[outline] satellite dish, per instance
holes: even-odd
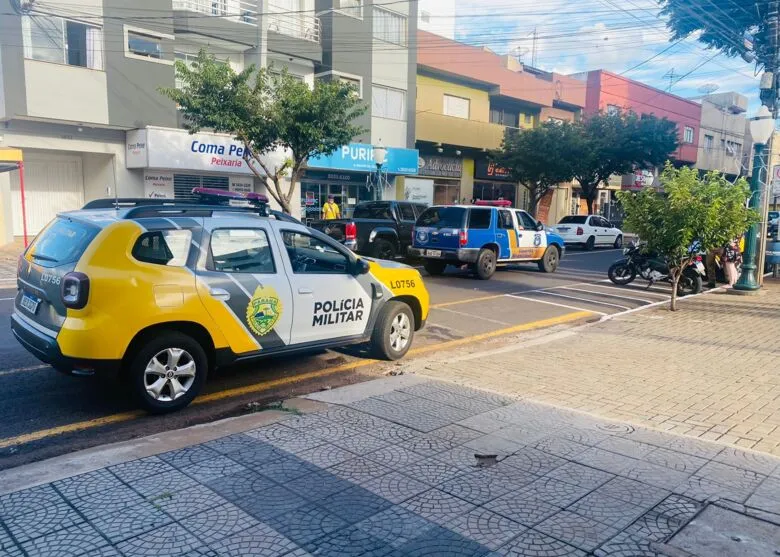
[[[698,88],[698,91],[706,95],[712,94],[712,93],[716,91],[721,87],[717,84],[713,83],[708,83]]]

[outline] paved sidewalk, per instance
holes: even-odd
[[[780,460],[694,439],[642,429],[544,405],[411,376],[388,378],[310,396],[321,402],[313,413],[284,416],[279,422],[185,448],[64,478],[63,458],[31,467],[62,476],[60,480],[0,496],[0,555],[199,556],[482,556],[600,556],[773,555],[780,546],[780,513],[780,488]],[[24,468],[0,473],[0,491],[26,476]],[[498,455],[499,464],[476,468],[474,453]],[[105,450],[112,455],[133,452],[132,444]],[[197,435],[197,428],[165,434],[171,438]],[[102,457],[93,454],[84,461],[99,462]]]
[[[17,241],[0,247],[0,280],[15,279],[18,259],[23,250],[23,244],[21,241]]]
[[[458,359],[451,354],[430,357],[423,365],[410,362],[405,367],[427,375],[564,407],[578,409],[604,417],[780,455],[780,282],[768,280],[764,295],[757,297],[740,297],[718,291],[681,302],[679,312],[671,313],[665,306],[622,316],[616,319],[550,337],[543,343],[529,343],[523,340],[503,351],[484,352]]]

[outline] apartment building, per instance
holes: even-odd
[[[530,128],[544,121],[575,120],[585,105],[585,90],[579,81],[563,75],[545,72],[523,65],[511,56],[502,56],[489,50],[464,44],[419,30],[417,57],[417,147],[420,152],[420,171],[418,177],[404,179],[404,196],[432,203],[444,204],[474,199],[493,200],[501,198],[509,200],[517,207],[525,207],[527,199],[526,188],[512,181],[507,171],[491,163],[487,156],[489,151],[500,147],[507,128]],[[546,221],[553,221],[568,213],[570,186],[563,183],[558,191],[552,192],[540,203],[539,216]]]
[[[204,132],[191,136],[181,128],[181,118],[173,103],[160,94],[158,88],[176,86],[174,60],[191,61],[202,47],[238,71],[252,64],[288,68],[290,73],[313,86],[315,80],[341,79],[353,83],[370,109],[359,124],[368,131],[353,144],[312,163],[301,183],[299,216],[309,207],[319,207],[330,192],[336,195],[346,210],[360,200],[387,195],[367,186],[371,168],[363,151],[379,141],[391,151],[390,160],[403,161],[415,156],[413,105],[416,83],[416,4],[379,0],[74,0],[67,3],[40,3],[35,0],[0,0],[0,145],[24,150],[28,230],[35,234],[59,211],[77,208],[90,199],[106,196],[135,197],[151,195],[186,199],[195,185],[235,191],[264,191],[265,183],[256,179],[240,158],[240,146],[229,136]],[[20,194],[17,173],[0,174],[0,244],[21,233]],[[388,168],[389,195],[394,195],[395,175],[410,172],[409,164]]]
[[[747,97],[741,94],[733,92],[726,92],[703,96],[697,99],[702,106],[698,153],[696,168],[705,171],[717,170],[731,177],[748,174],[743,167],[743,155],[745,144],[746,122],[746,114],[748,103]]]

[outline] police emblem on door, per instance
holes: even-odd
[[[541,234],[536,234],[534,238],[534,246],[536,247],[540,247],[542,244],[542,238]]]
[[[263,336],[272,331],[282,314],[283,308],[276,292],[272,287],[258,287],[255,291],[251,300],[247,308],[246,319],[251,330],[258,336]]]

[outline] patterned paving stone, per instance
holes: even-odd
[[[491,454],[498,455],[503,458],[504,457],[510,456],[519,451],[525,446],[521,443],[516,441],[512,441],[498,435],[499,432],[482,436],[467,442],[463,445],[477,454],[489,455]]]
[[[73,506],[85,516],[89,521],[102,515],[112,514],[141,503],[145,500],[137,493],[128,487],[122,487],[102,492],[94,493],[83,498],[72,501]]]
[[[664,442],[663,447],[679,452],[706,459],[712,459],[722,450],[722,446],[715,444],[688,437],[680,436],[673,436],[670,438],[666,438]]]
[[[319,466],[304,459],[292,456],[288,456],[280,459],[268,462],[259,468],[258,472],[262,475],[277,483],[283,484],[309,474],[316,472],[320,470]]]
[[[550,429],[537,429],[529,427],[524,424],[523,426],[513,425],[508,426],[496,431],[493,435],[513,442],[523,446],[532,445],[538,442],[550,433]]]
[[[279,423],[283,426],[298,430],[302,430],[306,431],[313,428],[317,428],[329,424],[334,425],[341,422],[341,420],[330,420],[322,413],[313,413],[288,417]]]
[[[392,391],[382,395],[378,395],[372,398],[382,401],[390,403],[401,403],[416,397],[415,396],[401,391]]]
[[[181,469],[183,473],[199,482],[204,483],[222,477],[238,473],[247,469],[246,467],[231,459],[226,456],[220,456],[216,458],[202,461]]]
[[[625,529],[625,532],[635,538],[640,538],[656,542],[662,542],[669,538],[682,526],[681,522],[666,516],[653,512],[649,512],[643,515],[632,524]]]
[[[344,406],[333,406],[320,415],[327,419],[356,426],[363,430],[388,426],[390,423],[385,420],[357,410]]]
[[[592,448],[573,458],[573,461],[614,474],[620,474],[625,470],[637,465],[640,461],[636,459],[615,453],[599,448]]]
[[[361,432],[362,433],[334,441],[333,445],[325,446],[331,448],[340,448],[360,456],[365,456],[390,444],[390,442],[371,435],[370,434]],[[304,454],[298,455],[304,459]]]
[[[755,489],[755,495],[766,498],[774,499],[780,502],[780,478],[769,476]]]
[[[213,481],[207,482],[208,487],[217,493],[229,500],[237,500],[254,494],[259,495],[276,486],[272,480],[253,471],[246,470],[235,474],[219,478]]]
[[[317,471],[299,478],[286,484],[286,487],[303,497],[311,501],[318,501],[332,496],[354,486],[349,481],[331,474],[326,471]]]
[[[360,433],[361,429],[345,424],[328,421],[327,422],[323,421],[320,425],[308,428],[306,428],[305,433],[321,439],[325,441],[331,442]]]
[[[643,443],[629,439],[618,437],[609,437],[599,444],[598,447],[611,452],[638,459],[642,459],[657,448],[653,445]]]
[[[398,444],[399,447],[406,449],[424,457],[431,457],[452,449],[457,445],[454,443],[430,434],[424,434],[422,435],[417,435],[411,439]]]
[[[554,456],[532,448],[524,448],[516,454],[506,459],[502,463],[522,470],[526,472],[538,475],[543,475],[566,463],[564,459]]]
[[[603,494],[604,493],[595,492],[578,501],[566,509],[604,524],[619,529],[626,527],[645,512],[645,507],[641,507]]]
[[[760,485],[766,476],[758,473],[729,465],[716,462],[710,462],[701,468],[697,474],[732,490],[750,494]]]
[[[362,485],[372,480],[390,473],[391,469],[367,458],[355,457],[329,469],[329,473],[358,485]]]
[[[653,508],[654,512],[682,522],[687,522],[694,517],[701,507],[697,501],[683,497],[678,495],[672,494]]]
[[[156,456],[149,457],[120,464],[108,468],[112,473],[124,482],[132,482],[144,478],[167,472],[175,470],[172,466]]]
[[[469,411],[476,415],[481,413],[488,412],[496,408],[496,405],[488,401],[475,398],[470,398],[453,393],[444,391],[439,391],[434,393],[426,394],[423,398],[448,405],[449,406]]]
[[[145,477],[129,483],[130,487],[144,497],[149,498],[154,498],[164,494],[182,490],[196,484],[196,480],[178,470],[174,470]]]
[[[587,451],[591,447],[556,435],[543,437],[529,446],[542,451],[565,459],[570,459]]]
[[[395,506],[370,517],[358,523],[356,527],[377,539],[396,548],[401,547],[415,538],[422,536],[429,530],[435,527],[435,523],[429,521],[401,507]]]
[[[281,423],[277,423],[246,432],[244,434],[254,439],[268,443],[292,439],[298,435],[298,431]]]
[[[433,431],[429,435],[443,439],[457,445],[465,443],[482,435],[482,433],[456,424],[451,424]]]
[[[426,483],[431,486],[436,486],[461,474],[463,470],[435,459],[425,459],[396,469],[401,469],[403,473],[416,480]]]
[[[22,543],[84,522],[83,518],[69,504],[62,502],[40,507],[29,513],[11,516],[4,520],[5,524],[18,543]],[[0,541],[2,538],[2,527],[0,527]]]
[[[528,530],[498,550],[493,555],[504,557],[586,557],[585,552],[556,539],[535,530]]]
[[[455,519],[468,513],[474,509],[475,505],[437,489],[432,489],[400,504],[406,509],[433,522],[444,525]]]
[[[692,474],[696,473],[707,461],[705,459],[664,448],[657,448],[643,458],[648,462],[659,465],[681,472]]]
[[[366,457],[379,463],[396,469],[400,469],[409,465],[423,461],[425,458],[405,448],[395,445],[391,445],[382,448],[367,455]]]
[[[492,477],[509,483],[513,485],[518,489],[524,487],[540,478],[540,476],[515,467],[503,462],[494,466],[487,468],[471,469],[481,475]]]
[[[197,485],[178,492],[151,501],[154,506],[169,515],[174,519],[179,521],[214,507],[224,504],[228,501],[214,491],[205,486]]]
[[[477,462],[475,456],[476,452],[474,449],[462,445],[434,456],[435,460],[456,468],[463,472],[473,471]]]
[[[21,544],[28,557],[49,557],[55,555],[59,557],[66,557],[82,555],[108,545],[108,541],[92,527],[87,524],[79,524]]]
[[[393,422],[420,432],[427,433],[448,425],[451,423],[448,419],[421,412],[411,412],[402,414],[391,414],[384,417]]]
[[[435,527],[400,548],[403,555],[411,557],[479,557],[488,553],[489,549],[475,541],[462,536],[455,532],[439,527]]]
[[[490,550],[497,549],[526,530],[527,528],[505,517],[483,508],[477,508],[467,514],[456,519],[447,524],[447,528],[465,537],[475,541]]]
[[[311,503],[299,495],[281,486],[277,486],[266,490],[261,494],[255,494],[242,499],[231,501],[237,506],[260,521],[266,521],[278,516],[306,506]]]
[[[625,534],[621,534],[610,540],[595,552],[596,557],[666,557],[665,554],[653,549],[653,541],[645,538],[640,538]]]
[[[555,434],[561,437],[585,445],[592,447],[595,447],[610,436],[602,432],[591,429],[585,429],[574,427],[568,427],[562,429]]]
[[[210,545],[227,537],[258,524],[257,520],[244,512],[233,504],[227,503],[187,518],[184,523],[189,531],[203,542]]]
[[[492,501],[484,505],[485,508],[519,523],[530,527],[535,525],[549,517],[559,512],[560,508],[539,499],[524,499],[519,497],[513,492]]]
[[[564,508],[586,495],[592,490],[588,487],[579,486],[551,478],[547,477],[543,477],[527,485],[527,486],[516,492],[519,497],[529,499],[539,499],[556,506]]]
[[[433,415],[446,420],[453,422],[468,418],[478,413],[472,410],[455,407],[439,402],[428,399],[418,398],[416,397],[398,404],[401,407],[427,414]]]
[[[80,498],[99,491],[108,490],[124,486],[122,481],[106,469],[102,469],[57,481],[52,484],[66,499]]]
[[[365,432],[378,438],[394,444],[409,440],[419,433],[418,432],[410,428],[397,424],[386,422],[386,425],[382,425],[375,427],[370,427],[366,428]]]
[[[183,468],[204,460],[215,458],[220,454],[216,451],[203,445],[195,445],[159,455],[162,460],[177,468]]]
[[[381,497],[395,504],[401,503],[431,488],[429,485],[415,480],[405,475],[398,472],[392,472],[383,476],[368,481],[362,485],[362,487]]]
[[[172,519],[167,515],[150,503],[145,502],[110,515],[97,517],[90,523],[114,544],[118,543],[145,533],[157,528],[162,528],[171,523]]]
[[[490,434],[495,432],[506,426],[506,422],[483,414],[480,414],[460,421],[456,424],[485,434]]]
[[[384,510],[393,504],[389,501],[368,490],[357,486],[352,488],[338,493],[318,502],[318,505],[330,513],[336,515],[343,520],[350,524],[354,524]]]
[[[454,478],[441,484],[438,488],[443,491],[473,504],[478,505],[482,505],[510,492],[515,491],[520,487],[513,483],[507,479],[491,475],[487,475],[478,470]]]
[[[750,492],[743,489],[728,487],[716,482],[709,478],[698,476],[694,476],[673,490],[678,494],[702,502],[713,500],[723,499],[739,503],[745,503],[750,496]]]
[[[255,445],[247,446],[229,454],[231,459],[245,466],[250,469],[260,471],[266,463],[275,460],[288,456],[288,453],[278,448],[263,442],[257,441]]]
[[[308,506],[279,516],[270,520],[268,524],[281,534],[300,545],[313,541],[348,526],[348,523],[334,514],[315,506]]]
[[[336,532],[316,541],[307,544],[303,547],[316,557],[338,557],[361,556],[382,557],[399,557],[403,555],[390,545],[374,537],[354,525],[349,528]]]
[[[562,511],[537,525],[536,529],[553,537],[585,551],[592,551],[599,546],[616,535],[620,530],[607,526],[587,517],[568,511]]]
[[[289,453],[294,454],[300,453],[315,447],[325,444],[325,440],[318,437],[297,431],[296,431],[294,436],[286,439],[269,439],[267,442],[272,445]]]
[[[256,556],[271,557],[286,555],[299,548],[296,544],[276,531],[266,524],[258,524],[258,525],[229,537],[210,546],[219,557],[252,557]]]
[[[547,473],[546,477],[553,478],[561,481],[593,490],[599,487],[615,477],[614,475],[609,473],[579,464],[575,462],[570,462]]]
[[[620,477],[616,477],[598,489],[598,492],[638,506],[650,507],[658,503],[671,494],[666,490],[648,485],[637,481]]]
[[[253,447],[259,444],[257,440],[242,433],[232,435],[216,439],[203,444],[208,448],[212,449],[221,454],[230,454],[240,450]]]
[[[713,460],[717,462],[752,471],[761,474],[767,475],[771,474],[777,469],[780,462],[777,458],[751,451],[747,451],[732,447],[725,447]]]
[[[65,503],[65,501],[50,485],[45,485],[0,496],[0,518],[6,518],[25,514],[53,504]]]
[[[669,469],[663,466],[641,461],[639,461],[631,467],[622,470],[621,475],[627,478],[641,481],[644,483],[665,489],[672,490],[687,480],[692,474]]]
[[[86,553],[81,557],[123,557],[114,547],[106,546],[99,549]]]
[[[170,525],[155,529],[149,532],[128,540],[117,545],[117,549],[128,557],[152,557],[177,556],[188,552],[201,546],[201,542],[181,525],[175,523]]]

